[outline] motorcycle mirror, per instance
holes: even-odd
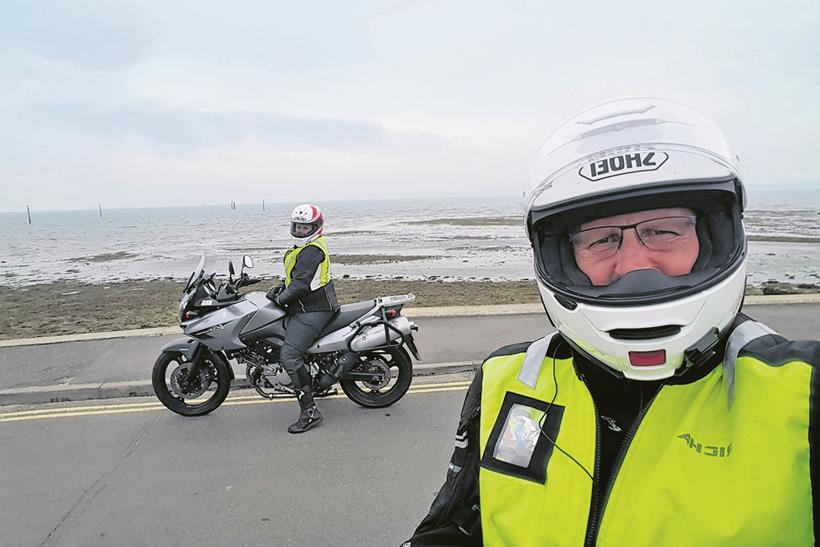
[[[247,268],[253,268],[254,266],[254,261],[252,257],[248,255],[244,255],[243,258],[243,266]]]
[[[228,268],[229,273],[231,277],[235,274],[234,265],[233,267],[232,261],[229,261]]]

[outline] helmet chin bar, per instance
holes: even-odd
[[[674,372],[673,377],[680,377],[690,371],[698,368],[704,365],[716,355],[717,351],[716,349],[721,340],[721,333],[716,326],[694,344],[684,351],[684,358],[683,362]],[[616,369],[608,365],[581,348],[572,339],[566,338],[565,339],[575,351],[582,355],[584,359],[595,365],[615,377],[621,379],[628,379],[624,372]],[[651,381],[655,379],[647,379],[646,381]],[[636,378],[635,381],[641,381]]]
[[[700,369],[714,359],[741,306],[745,281],[745,262],[725,278],[702,290],[697,285],[689,296],[676,298],[680,291],[671,290],[669,298],[641,304],[636,297],[632,306],[624,302],[607,302],[606,298],[580,298],[574,307],[566,306],[561,295],[538,278],[539,289],[546,312],[562,336],[578,353],[615,376],[644,381],[652,381],[675,377]],[[630,352],[650,352],[665,350],[666,362],[659,366],[631,364]]]

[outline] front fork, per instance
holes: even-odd
[[[188,374],[189,378],[197,374],[204,364],[207,350],[203,344],[199,344],[196,348],[191,356],[190,360],[191,366]]]
[[[190,360],[191,365],[187,375],[183,380],[186,384],[194,378],[197,378],[200,371],[205,365],[205,363],[207,356],[210,351],[204,344],[199,343],[191,355]],[[234,380],[234,374],[229,362],[225,358],[229,375],[229,381]]]

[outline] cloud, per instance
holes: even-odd
[[[447,140],[429,133],[394,132],[375,123],[325,118],[304,118],[268,112],[209,112],[178,108],[168,108],[154,102],[137,100],[115,105],[96,102],[44,102],[32,104],[27,108],[26,120],[42,128],[63,130],[118,139],[137,138],[145,142],[182,149],[192,149],[217,146],[249,140],[271,145],[320,147],[325,148],[383,147],[435,148],[446,145]]]
[[[4,208],[50,198],[49,206],[62,208],[101,201],[126,205],[185,202],[192,186],[243,191],[249,201],[291,191],[293,200],[302,192],[353,197],[384,195],[469,195],[507,190],[517,195],[530,155],[547,133],[575,110],[625,94],[663,96],[689,104],[715,118],[746,167],[747,182],[817,181],[812,162],[820,137],[820,111],[815,107],[820,89],[820,4],[815,0],[787,0],[775,6],[764,0],[745,1],[740,15],[735,5],[696,0],[683,10],[643,0],[624,5],[601,0],[577,5],[524,0],[520,2],[369,0],[302,2],[243,0],[225,3],[196,0],[40,1],[0,0],[0,182]]]
[[[125,4],[110,2],[94,2],[86,0],[66,2],[59,0],[31,1],[23,0],[4,0],[0,5],[0,51],[16,51],[30,52],[44,59],[67,62],[82,68],[103,70],[130,66],[136,63],[143,57],[147,39],[147,35],[141,14],[137,8]]]

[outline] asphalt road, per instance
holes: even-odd
[[[285,432],[298,410],[293,400],[268,402],[244,392],[204,418],[183,418],[161,408],[154,399],[107,400],[104,404],[41,405],[32,409],[2,407],[0,418],[0,545],[68,545],[185,545],[374,546],[397,545],[407,538],[427,511],[436,490],[442,485],[453,444],[453,437],[468,378],[451,375],[450,385],[414,383],[412,391],[390,409],[366,410],[343,398],[319,401],[326,419],[316,430],[297,436]]]
[[[294,546],[337,545],[397,545],[406,538],[424,515],[443,480],[467,377],[446,377],[456,385],[430,387],[430,382],[444,383],[445,377],[416,378],[412,392],[390,409],[365,410],[343,398],[321,400],[320,405],[328,419],[317,430],[301,436],[287,435],[286,428],[297,416],[293,400],[267,402],[246,391],[237,391],[217,412],[202,418],[184,418],[167,411],[153,397],[28,407],[2,406],[0,415],[0,545],[271,545]],[[162,338],[137,338],[2,349],[0,353],[0,386],[12,379],[38,386],[55,376],[124,373],[146,378]],[[419,346],[427,362],[480,360],[500,345],[542,336],[547,327],[543,315],[420,319]],[[820,331],[819,304],[751,307],[747,312],[790,338],[817,338]]]
[[[0,389],[67,384],[150,380],[150,371],[161,347],[176,336],[145,337],[63,343],[46,345],[0,348]],[[480,362],[490,353],[503,345],[540,338],[552,329],[544,314],[505,315],[428,318],[414,318],[420,329],[415,336],[424,363],[435,363],[465,361]],[[786,336],[793,339],[820,339],[820,304],[750,305],[743,311]]]

